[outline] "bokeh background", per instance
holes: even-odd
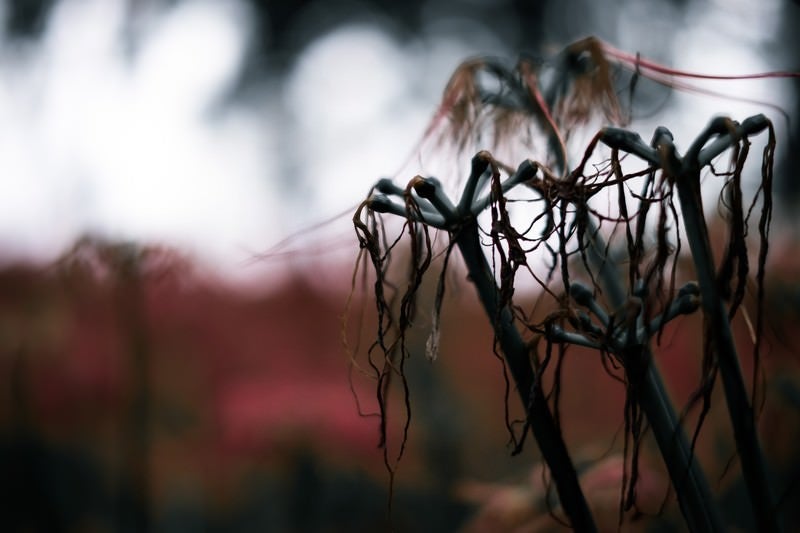
[[[393,176],[403,183],[430,163],[415,151],[451,73],[465,58],[486,54],[513,60],[522,52],[543,57],[588,34],[675,68],[723,75],[800,69],[800,4],[790,1],[650,1],[326,0],[6,0],[0,3],[0,455],[0,530],[11,531],[383,531],[503,530],[503,524],[533,523],[543,514],[534,447],[512,458],[503,419],[503,369],[491,352],[491,333],[467,283],[454,287],[445,306],[441,359],[430,365],[422,355],[426,332],[420,330],[409,369],[414,416],[408,450],[395,476],[393,498],[378,441],[376,417],[360,415],[351,388],[342,337],[363,348],[372,333],[369,293],[356,292],[343,326],[357,244],[348,218],[378,176]],[[656,124],[668,125],[679,139],[689,139],[716,113],[740,118],[764,111],[774,119],[780,136],[776,176],[777,210],[769,275],[770,340],[767,367],[768,394],[761,426],[788,525],[796,518],[800,392],[793,325],[800,316],[800,294],[797,276],[798,122],[799,83],[768,79],[710,85],[710,89],[779,106],[792,120],[758,104],[657,90],[636,123],[645,138]],[[622,388],[603,375],[599,361],[571,359],[563,403],[566,436],[579,463],[596,470],[595,495],[615,518],[618,488]],[[724,415],[708,424],[698,449],[732,520],[747,528],[736,465],[723,477],[732,448]],[[658,358],[679,406],[696,385],[698,320],[682,319],[668,334]],[[653,453],[646,503],[654,514],[664,496],[663,473]],[[674,504],[661,517],[643,520],[644,528],[677,528]],[[354,380],[363,411],[375,412],[370,381]]]

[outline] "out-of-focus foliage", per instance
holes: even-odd
[[[280,290],[262,294],[229,287],[203,276],[187,261],[166,250],[84,240],[56,264],[47,267],[9,266],[0,271],[0,380],[5,399],[0,404],[0,499],[5,530],[89,530],[250,531],[254,530],[343,531],[387,530],[387,480],[377,445],[378,419],[359,417],[348,384],[346,359],[339,339],[346,286],[322,290],[298,278],[286,280]],[[470,531],[504,531],[502,524],[542,524],[547,511],[535,456],[510,458],[503,424],[502,369],[491,353],[491,333],[471,293],[456,290],[443,304],[441,355],[434,365],[423,358],[425,333],[409,340],[419,346],[409,364],[415,415],[407,455],[399,468],[391,523],[402,531],[442,531],[469,525]],[[624,394],[623,386],[603,377],[602,362],[589,351],[573,350],[563,368],[562,423],[579,465],[586,466],[587,496],[599,516],[616,517],[619,445],[614,438]],[[795,443],[800,429],[797,413],[800,375],[791,325],[799,317],[791,255],[777,247],[769,284],[770,348],[766,358],[767,398],[760,425],[767,453],[788,510],[800,496],[790,483],[800,470]],[[693,317],[679,320],[665,330],[659,362],[678,406],[686,403],[698,376],[700,321]],[[735,481],[738,464],[721,476],[733,450],[724,416],[713,415],[700,437],[698,455],[732,513],[745,493]],[[652,514],[666,495],[655,444],[648,441],[644,453],[652,481],[641,510]],[[371,385],[354,379],[364,411],[375,411]],[[673,523],[678,511],[671,502],[659,523]],[[748,343],[747,325],[736,322],[738,341]],[[362,323],[364,343],[372,329]],[[433,287],[426,287],[423,298],[433,298]],[[357,338],[357,325],[351,321],[351,339]],[[360,303],[351,310],[352,317],[361,314]]]
[[[0,275],[0,375],[5,396],[0,409],[0,454],[3,530],[64,531],[102,530],[143,531],[150,529],[244,531],[270,529],[321,530],[322,520],[335,522],[337,531],[383,529],[385,497],[371,457],[377,435],[372,425],[356,413],[339,349],[338,301],[295,278],[271,296],[246,295],[195,274],[189,263],[167,250],[83,240],[56,264],[45,268],[25,266],[6,267]]]

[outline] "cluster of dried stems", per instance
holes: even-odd
[[[651,143],[644,143],[637,134],[617,128],[628,125],[635,88],[643,76],[676,86],[675,71],[619,51],[593,38],[572,44],[548,61],[524,58],[511,69],[490,58],[467,61],[454,73],[425,138],[464,149],[478,142],[495,148],[512,138],[536,149],[547,146],[539,161],[525,160],[516,170],[495,159],[488,150],[476,154],[459,202],[449,201],[438,180],[416,176],[403,188],[381,179],[352,217],[361,249],[358,265],[372,265],[378,334],[362,360],[354,353],[353,366],[374,379],[381,420],[381,441],[390,473],[403,453],[412,411],[404,364],[411,353],[406,339],[417,312],[417,297],[427,272],[440,264],[427,356],[438,354],[438,324],[452,250],[459,248],[495,331],[495,353],[504,357],[527,414],[522,432],[506,417],[515,453],[519,452],[530,428],[552,472],[566,521],[578,530],[594,528],[563,443],[559,415],[560,373],[557,367],[553,389],[544,391],[542,376],[550,364],[559,367],[570,344],[598,349],[609,375],[625,385],[625,468],[618,520],[635,507],[639,449],[648,426],[653,428],[690,529],[704,531],[722,529],[722,522],[708,499],[710,493],[692,455],[721,368],[728,400],[747,483],[753,491],[765,490],[764,501],[754,501],[754,513],[760,526],[778,528],[770,502],[754,428],[753,398],[744,393],[736,352],[718,336],[722,308],[726,327],[739,312],[753,275],[747,237],[751,218],[757,218],[758,238],[754,281],[757,309],[752,333],[755,364],[752,391],[755,395],[763,322],[764,271],[772,209],[772,171],[775,137],[771,124],[762,115],[740,122],[717,118],[680,157],[666,128],[658,128]],[[702,308],[705,328],[701,378],[682,416],[677,418],[650,355],[651,337],[658,341],[665,324],[676,316]],[[713,262],[700,196],[701,170],[722,180],[719,208],[727,225],[728,238],[721,260]],[[515,302],[515,287],[524,275],[536,281],[555,310],[539,320]],[[389,456],[387,397],[394,386],[401,388],[405,409],[402,441],[396,458]],[[770,133],[762,155],[760,183],[748,200],[742,182],[751,137],[763,131]],[[688,238],[699,282],[676,287],[683,239]],[[571,169],[568,150],[574,136],[599,121],[604,124]],[[390,264],[400,242],[409,243],[411,265],[399,280]],[[700,412],[689,446],[682,432],[683,415],[699,404]],[[386,216],[402,218],[401,232],[391,235]]]

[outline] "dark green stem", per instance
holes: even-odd
[[[506,307],[500,309],[500,295],[491,269],[481,248],[477,223],[473,218],[466,223],[453,235],[467,265],[470,278],[477,290],[481,302],[491,322],[522,402],[526,409],[532,433],[552,474],[561,504],[575,531],[588,532],[597,531],[592,515],[578,481],[578,477],[560,430],[557,426],[540,387],[533,387],[535,376],[530,361],[529,350],[513,322],[512,312]]]
[[[694,532],[717,532],[726,530],[713,499],[705,477],[698,463],[694,458],[688,439],[681,425],[660,374],[656,367],[649,344],[645,344],[640,350],[630,350],[635,355],[623,361],[630,376],[642,376],[638,401],[647,418],[667,467],[683,515],[690,530]],[[589,247],[589,257],[599,270],[599,278],[603,284],[611,307],[618,308],[624,304],[626,295],[613,261],[598,251],[606,249],[605,244],[590,220],[587,234],[594,235],[593,241]]]
[[[699,188],[700,176],[699,165],[686,164],[675,178],[686,232],[692,254],[701,291],[704,314],[710,322],[708,329],[711,336],[711,346],[718,363],[743,473],[759,531],[766,532],[780,530],[772,502],[771,492],[767,478],[765,461],[757,435],[754,415],[744,383],[737,353],[726,310],[715,280],[713,255],[711,250],[706,223],[703,214]]]

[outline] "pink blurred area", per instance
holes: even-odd
[[[105,484],[129,483],[155,517],[169,507],[188,485],[198,494],[198,505],[225,514],[247,500],[252,479],[277,479],[278,487],[292,487],[305,495],[309,461],[317,484],[323,472],[358,472],[370,481],[353,489],[357,495],[388,488],[389,478],[379,446],[379,417],[360,415],[355,393],[364,412],[376,413],[375,381],[351,370],[343,341],[343,328],[360,364],[376,332],[369,286],[356,294],[343,327],[351,272],[343,267],[337,283],[323,284],[300,273],[243,289],[201,273],[192,262],[166,249],[83,240],[53,265],[11,265],[0,271],[0,435],[9,440],[35,437],[50,446],[81,450],[98,464]],[[505,423],[503,365],[492,353],[492,332],[457,263],[451,277],[453,287],[443,309],[441,355],[434,364],[424,359],[425,320],[414,329],[409,374],[412,422],[404,459],[394,464],[405,415],[398,382],[388,402],[390,463],[398,468],[396,482],[411,494],[436,494],[458,511],[448,524],[463,523],[475,530],[502,530],[506,512],[521,513],[535,524],[551,524],[539,502],[544,488],[528,482],[538,469],[538,454],[532,441],[521,456],[510,457]],[[565,437],[578,464],[593,465],[584,476],[590,503],[614,524],[622,460],[620,435],[625,388],[606,374],[597,353],[572,348],[564,363],[560,410]],[[701,318],[688,316],[669,324],[656,351],[659,365],[678,406],[684,406],[699,381]],[[777,376],[796,384],[797,354],[781,333],[792,314],[779,311],[787,293],[775,278],[767,302],[771,315],[768,356],[763,361],[769,383]],[[762,425],[766,452],[777,465],[794,465],[797,453],[785,445],[800,428],[779,387],[770,387]],[[728,477],[720,478],[733,451],[722,398],[714,394],[712,412],[696,448],[710,479],[725,479],[721,491],[737,477],[735,465]],[[657,450],[651,442],[643,450],[647,476],[642,486],[649,512],[657,512],[666,479]],[[384,496],[361,502],[383,521],[388,498]],[[505,497],[527,493],[524,508],[506,511]],[[740,345],[749,346],[745,322],[734,323]],[[418,517],[419,502],[409,495],[408,515]],[[667,516],[678,516],[673,497],[667,497]],[[520,416],[513,389],[510,398],[512,416]],[[772,270],[781,279],[792,267],[779,265]],[[743,350],[745,372],[752,372],[752,358]],[[695,409],[686,419],[690,429],[697,415]],[[552,386],[552,374],[546,373],[546,387]],[[398,511],[404,524],[415,522]],[[778,253],[782,265],[792,258]],[[341,491],[333,485],[324,494]]]
[[[382,476],[381,456],[377,450],[378,434],[375,420],[359,416],[348,379],[347,358],[340,346],[343,300],[337,291],[322,292],[299,277],[287,280],[277,289],[244,291],[196,272],[190,262],[167,250],[84,240],[55,264],[46,266],[21,265],[5,267],[0,274],[0,376],[4,398],[0,405],[0,434],[11,443],[33,437],[52,446],[79,450],[97,460],[107,480],[145,478],[134,490],[146,492],[147,505],[157,510],[186,482],[196,487],[210,508],[236,497],[248,477],[286,467],[298,450],[307,449],[323,463],[340,468],[358,468],[379,480]]]
[[[188,262],[162,249],[128,249],[104,243],[86,242],[52,267],[14,266],[2,271],[3,375],[20,392],[15,401],[23,403],[31,422],[59,428],[65,434],[82,420],[124,408],[140,386],[152,397],[152,405],[196,410],[205,423],[216,425],[219,445],[233,452],[269,444],[265,435],[258,444],[257,427],[318,425],[353,440],[375,440],[374,431],[363,431],[371,424],[358,416],[347,378],[347,364],[340,343],[343,301],[336,292],[324,293],[299,277],[287,280],[279,289],[249,294],[196,274]],[[8,409],[13,403],[7,403],[3,418],[7,423],[20,414]]]

